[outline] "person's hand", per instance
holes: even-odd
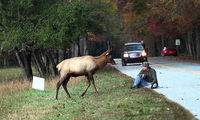
[[[144,78],[144,76],[146,75],[142,74],[142,78]]]
[[[149,85],[148,88],[151,88],[152,86],[153,85]]]

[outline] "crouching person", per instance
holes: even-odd
[[[136,88],[142,87],[147,88],[151,88],[153,89],[158,87],[157,77],[156,75],[156,71],[152,68],[150,67],[148,62],[144,62],[142,65],[142,69],[136,78],[133,85],[132,85],[131,89]]]

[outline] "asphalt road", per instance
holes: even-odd
[[[184,62],[168,60],[162,57],[152,57],[147,59],[149,61],[151,65],[150,66],[156,70],[159,86],[160,87],[154,90],[164,95],[171,100],[178,103],[188,110],[198,119],[200,119],[200,64],[196,63]],[[115,60],[117,64],[115,65],[114,65],[117,69],[131,77],[135,78],[141,69],[141,64],[133,63],[135,64],[127,64],[127,66],[122,66],[121,63],[121,59],[115,59]]]

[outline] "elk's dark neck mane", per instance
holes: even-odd
[[[102,55],[94,57],[95,59],[96,65],[97,63],[98,69],[104,68],[103,67],[107,64],[106,60],[106,57],[103,53]]]

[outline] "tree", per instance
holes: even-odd
[[[96,1],[92,0],[93,1],[74,1],[67,3],[61,3],[58,8],[58,16],[57,23],[56,23],[59,29],[60,29],[58,33],[60,37],[65,36],[65,42],[71,42],[72,44],[72,46],[79,46],[76,48],[78,48],[77,52],[74,52],[78,55],[80,55],[80,48],[79,44],[80,40],[85,38],[86,40],[88,37],[88,33],[98,34],[101,33],[109,28],[110,23],[108,17],[107,19],[107,14],[109,14],[110,13],[106,10],[111,6],[108,6],[110,5],[100,1]],[[67,13],[65,12],[68,11]]]
[[[39,11],[42,10],[46,6],[53,3],[52,1],[50,2],[46,0],[31,0],[27,1],[21,0],[2,0],[0,4],[1,4],[0,8],[1,24],[1,37],[3,41],[1,45],[2,50],[9,52],[15,52],[18,62],[22,70],[24,80],[31,81],[32,81],[32,77],[33,75],[31,67],[31,55],[34,44],[35,37],[33,33],[34,33],[37,28],[37,24],[40,19],[39,19],[41,16],[43,11]]]
[[[130,1],[118,2],[120,7],[118,7],[122,14],[123,18],[123,25],[126,31],[126,33],[130,33],[135,40],[145,39],[153,44],[154,44],[154,40],[150,40],[150,38],[157,39],[156,46],[163,46],[163,47],[169,43],[174,43],[173,39],[177,38],[181,38],[183,42],[185,42],[186,46],[182,46],[183,48],[186,47],[189,52],[190,56],[196,59],[200,59],[200,52],[199,27],[198,29],[199,23],[199,14],[200,2],[197,0],[189,0],[185,1],[175,0],[171,1],[167,0],[156,1],[150,0],[143,0],[139,1],[133,0],[135,1]],[[160,51],[161,47],[159,49],[154,51]],[[149,36],[147,37],[142,37],[144,36]]]
[[[50,74],[54,76],[56,75],[56,69],[55,67],[58,62],[57,57],[57,53],[58,49],[64,49],[65,52],[70,46],[70,44],[78,44],[81,38],[87,38],[89,32],[90,33],[97,34],[107,30],[111,22],[108,21],[107,13],[110,13],[106,10],[111,6],[107,3],[103,2],[94,0],[88,1],[83,0],[83,1],[44,0],[31,0],[27,1],[21,0],[2,0],[0,3],[0,36],[1,40],[0,43],[2,51],[7,52],[15,52],[19,64],[22,69],[23,75],[24,80],[31,81],[33,75],[31,67],[31,61],[34,66],[41,76],[48,75]]]

